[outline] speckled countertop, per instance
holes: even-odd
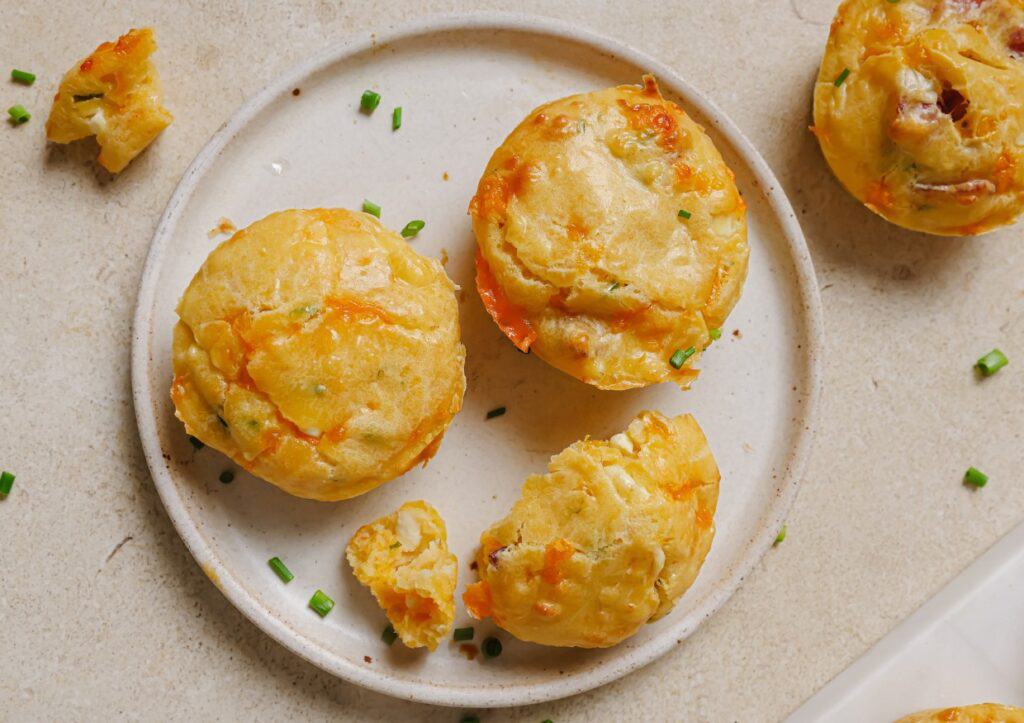
[[[981,383],[971,371],[973,360],[998,343],[1014,362],[1024,358],[1024,224],[980,239],[936,239],[897,230],[860,208],[831,178],[807,129],[813,79],[836,0],[672,1],[651,4],[574,0],[551,2],[342,2],[338,0],[54,3],[24,0],[0,12],[0,70],[24,66],[40,76],[31,89],[0,82],[4,106],[20,102],[36,114],[28,126],[0,128],[0,467],[18,474],[15,490],[0,506],[0,719],[209,719],[458,720],[461,712],[394,701],[332,678],[283,649],[235,611],[193,562],[164,512],[146,470],[135,428],[128,375],[130,323],[142,267],[157,219],[188,162],[238,105],[276,75],[334,40],[430,15],[475,9],[519,10],[569,19],[637,46],[677,68],[725,110],[763,153],[797,208],[816,264],[827,326],[826,393],[814,450],[783,544],[772,550],[729,603],[677,650],[637,673],[589,694],[528,708],[482,713],[484,721],[778,720],[825,683],[1023,517],[1024,377],[1014,366]],[[178,119],[153,147],[116,179],[94,170],[89,146],[48,147],[41,126],[62,71],[100,42],[141,24],[156,27],[167,105]],[[987,488],[970,492],[959,480],[970,463],[991,474]]]

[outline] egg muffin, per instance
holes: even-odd
[[[747,269],[746,212],[731,171],[706,133],[678,105],[663,98],[653,78],[645,75],[642,86],[626,85],[556,100],[532,111],[492,155],[469,208],[477,241],[477,287],[486,308],[503,332],[522,351],[532,351],[556,368],[602,389],[628,389],[670,380],[685,388],[696,375],[693,365],[710,342],[710,330],[720,327],[739,297]]]
[[[720,474],[698,422],[688,415],[669,419],[656,412],[642,412],[625,430],[606,441],[584,440],[572,445],[551,459],[547,474],[530,476],[510,514],[482,534],[476,562],[480,580],[467,588],[463,598],[469,613],[478,618],[488,617],[517,638],[546,645],[591,648],[609,647],[634,634],[645,623],[664,617],[695,580],[712,543]]]
[[[189,434],[232,458],[241,466],[295,496],[323,500],[340,500],[361,494],[432,458],[451,419],[459,411],[465,387],[464,363],[454,286],[437,261],[417,255],[399,235],[385,228],[372,215],[340,209],[279,211],[239,231],[212,252],[186,290],[178,306],[179,322],[174,331],[172,400]]]
[[[448,549],[445,523],[435,509],[424,501],[406,502],[395,512],[360,528],[349,542],[346,552],[347,559],[359,581],[369,588],[389,619],[402,642],[410,648],[423,647],[434,650],[451,628],[454,618],[454,593],[457,582],[457,559]]]
[[[112,173],[120,172],[172,122],[172,116],[162,105],[162,93],[159,76],[149,56],[157,49],[152,30],[146,27],[140,30],[132,29],[116,41],[103,43],[66,73],[55,96],[46,126],[47,139],[59,143],[67,143],[94,135],[101,149],[98,158],[99,164]]]
[[[976,235],[1013,222],[1024,206],[1024,42],[1024,3],[1019,0],[846,0],[840,5],[832,27],[814,92],[814,131],[829,166],[843,185],[873,212],[904,228],[940,235]]]
[[[900,719],[895,723],[1024,723],[1024,709],[988,703],[969,706],[928,710],[913,714]]]

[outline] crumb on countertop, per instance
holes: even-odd
[[[234,234],[237,230],[236,226],[230,220],[225,217],[221,217],[218,221],[216,226],[208,231],[208,237],[212,239],[218,235],[223,234]]]
[[[476,645],[470,644],[463,644],[459,646],[460,652],[469,660],[473,660],[477,657],[478,649]]]

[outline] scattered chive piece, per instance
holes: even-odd
[[[553,720],[551,719],[545,719],[545,720],[540,723],[553,723]]]
[[[280,558],[276,556],[268,560],[268,564],[271,568],[284,583],[287,583],[294,579],[294,575],[280,559]],[[331,604],[333,607],[333,602]]]
[[[373,202],[364,199],[362,206],[363,212],[373,215],[379,219],[381,216],[381,207]]]
[[[390,549],[396,549],[402,546],[400,541],[396,541],[396,542],[391,545],[390,544]]]
[[[692,213],[688,211],[680,209],[678,213],[678,216],[685,219],[689,219],[692,217]]]
[[[14,475],[6,471],[0,473],[0,495],[7,496],[11,492],[15,479],[15,475]]]
[[[787,526],[783,525],[776,538],[773,544],[777,545],[784,541],[786,537],[787,531]]]
[[[982,357],[976,362],[976,366],[985,377],[990,376],[996,373],[1000,369],[1008,364],[1008,359],[997,347]]]
[[[314,388],[314,394],[321,395],[327,392],[327,388],[324,384],[317,384]]]
[[[11,78],[13,81],[27,85],[32,85],[37,77],[34,74],[29,72],[16,69],[12,69],[11,74]]]
[[[464,628],[456,628],[453,632],[453,641],[465,641],[472,640],[474,636],[474,627],[466,627]]]
[[[14,105],[7,110],[14,123],[18,124],[22,124],[26,122],[31,118],[31,114],[21,105]]]
[[[842,72],[838,76],[834,82],[835,87],[840,87],[846,79],[847,79],[851,72],[849,68],[844,68]]]
[[[988,481],[988,476],[974,467],[969,467],[964,477],[964,483],[972,485],[979,488],[985,486]]]
[[[483,640],[482,649],[486,657],[493,658],[498,657],[502,651],[502,644],[498,638],[490,637]]]
[[[320,590],[318,588],[309,601],[309,607],[313,609],[316,613],[322,617],[326,616],[333,608],[335,604],[333,600]]]
[[[381,98],[380,94],[370,90],[365,90],[361,97],[360,104],[361,109],[367,113],[371,113],[376,109],[380,102]]]
[[[196,451],[203,449],[205,446],[205,444],[197,438],[191,435],[187,438]]]
[[[460,718],[460,723],[480,723],[480,718],[475,715],[467,715]]]
[[[405,238],[411,238],[416,236],[425,226],[425,222],[421,220],[413,220],[406,224],[400,233]]]
[[[501,406],[494,409],[490,410],[486,413],[486,419],[489,420],[501,416],[505,414],[507,410],[505,406]]]
[[[393,130],[397,130],[401,127],[402,123],[402,107],[396,107],[393,111],[392,124]]]
[[[721,328],[713,328],[709,330],[710,339],[716,340],[720,339],[722,335],[722,331]]]
[[[617,290],[622,285],[618,282],[614,282],[609,288],[609,292]]]
[[[224,484],[231,484],[234,480],[234,473],[230,470],[226,470],[221,473],[219,477],[219,481]]]
[[[670,358],[669,362],[672,367],[677,370],[681,368],[687,359],[691,357],[696,351],[695,347],[691,347],[685,350],[677,349]]]
[[[382,632],[381,638],[384,643],[389,646],[393,644],[398,637],[398,635],[393,626],[390,623]]]

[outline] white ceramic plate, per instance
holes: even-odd
[[[789,203],[763,160],[727,118],[671,69],[617,42],[551,21],[507,14],[448,18],[337,47],[290,73],[244,105],[207,145],[185,174],[158,227],[142,281],[134,330],[133,383],[138,423],[149,466],[168,512],[194,557],[233,604],[274,638],[301,656],[345,679],[397,697],[447,705],[498,706],[542,701],[591,689],[644,665],[679,643],[724,602],[772,543],[793,498],[808,448],[819,384],[820,306],[809,255]],[[426,219],[426,229],[411,243],[424,255],[448,254],[447,273],[466,290],[461,308],[468,388],[464,405],[431,464],[352,501],[331,504],[295,499],[238,470],[235,483],[222,486],[217,477],[230,463],[212,449],[193,452],[169,402],[171,332],[180,293],[218,241],[206,234],[224,216],[241,227],[273,211],[294,207],[339,206],[359,208],[364,197],[383,205],[382,222],[398,230],[410,219]],[[722,337],[701,360],[702,375],[688,394],[668,384],[633,392],[600,392],[516,351],[486,315],[473,289],[473,239],[466,209],[490,153],[529,110],[553,98],[639,80],[642,72],[654,72],[664,90],[706,126],[732,168],[749,207],[751,270],[743,296]],[[577,439],[619,432],[636,412],[649,407],[669,414],[692,411],[704,427],[723,474],[713,549],[696,583],[668,616],[615,648],[602,651],[561,650],[520,643],[499,632],[506,648],[500,659],[469,661],[450,643],[431,654],[382,645],[379,638],[386,619],[343,562],[344,545],[357,527],[413,498],[430,500],[447,520],[450,544],[460,561],[460,590],[475,577],[468,567],[480,530],[506,513],[527,474],[544,470],[549,457]],[[323,620],[306,606],[317,587],[338,603]],[[358,113],[359,95],[371,87],[384,97],[373,116]],[[283,586],[266,564],[277,554],[297,576]],[[391,108],[404,107],[404,122],[398,133],[391,130]],[[485,422],[485,412],[503,404],[507,415]],[[495,630],[489,622],[477,623],[477,642]],[[460,603],[455,625],[470,622]]]

